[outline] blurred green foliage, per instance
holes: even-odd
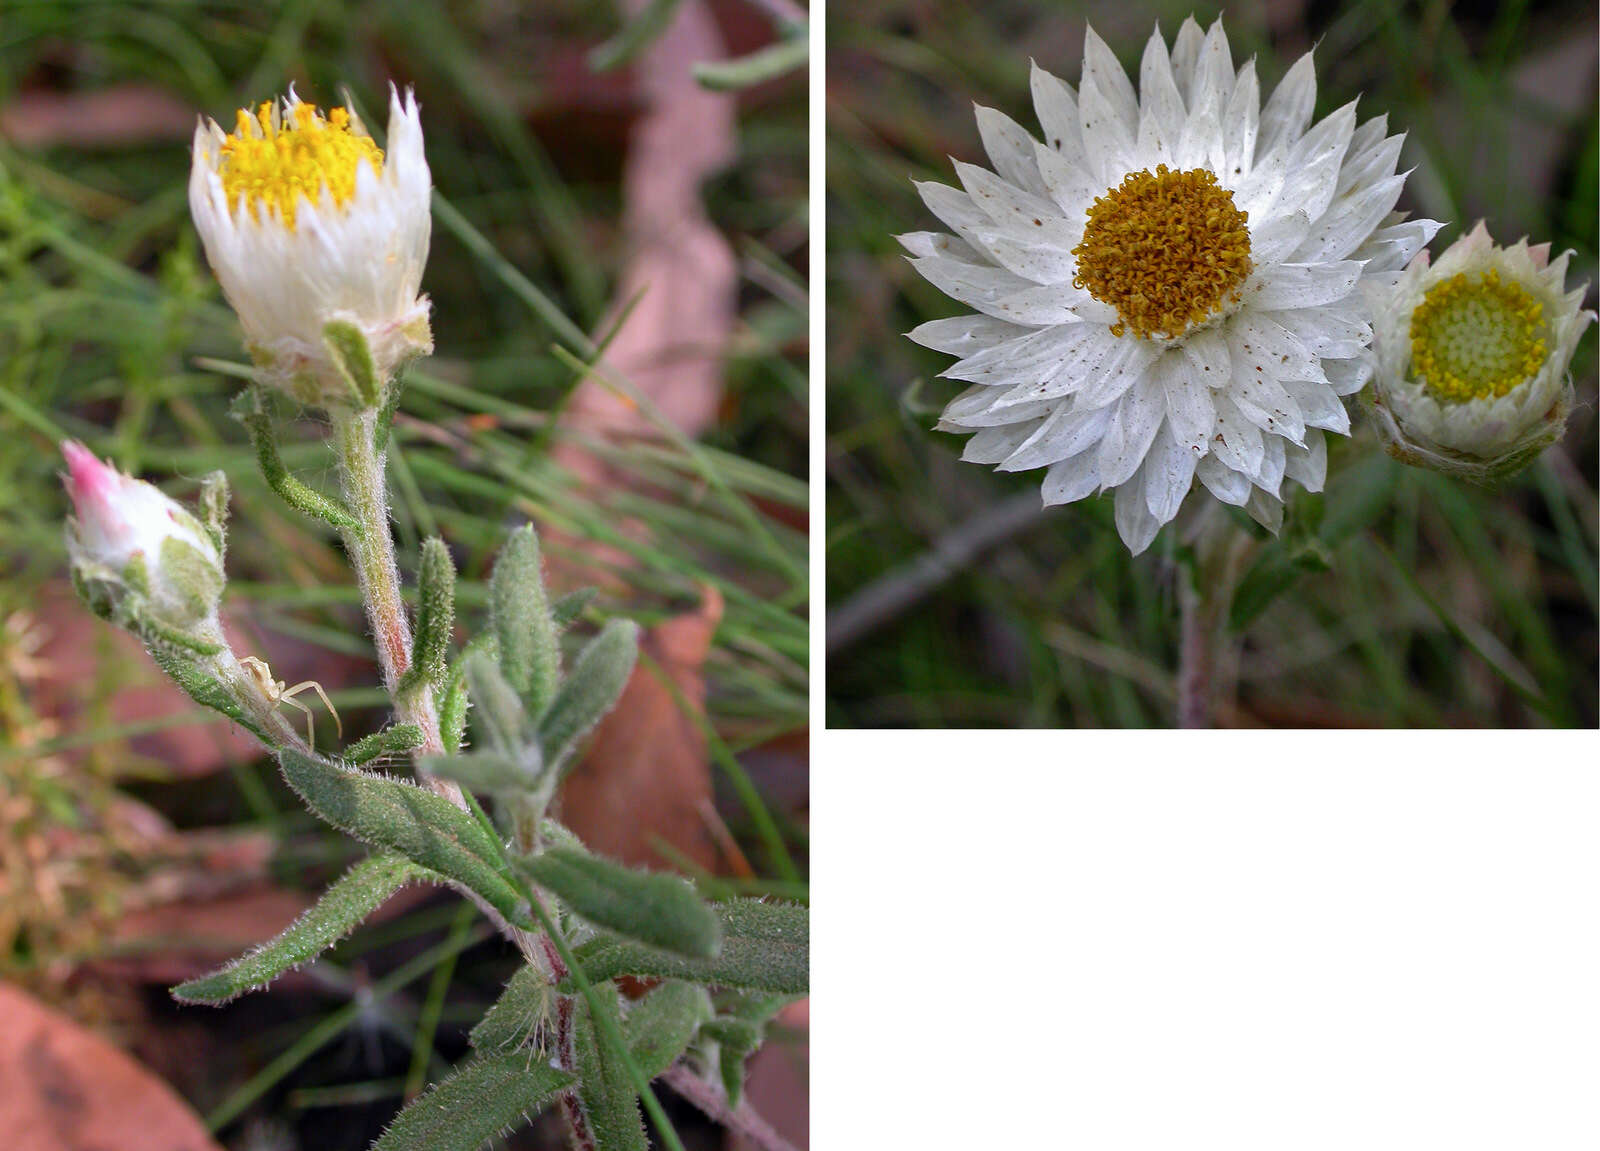
[[[1588,335],[1572,367],[1580,402],[1564,442],[1502,490],[1476,490],[1391,462],[1359,420],[1355,438],[1331,444],[1327,495],[1296,500],[1284,538],[1261,550],[1238,608],[1237,708],[1225,721],[1279,726],[1452,726],[1595,725],[1597,653],[1595,337]],[[938,226],[913,191],[912,179],[954,183],[949,158],[985,164],[970,105],[984,103],[1034,126],[1028,91],[1029,57],[1076,85],[1081,71],[1083,25],[1088,18],[1136,79],[1140,51],[1158,19],[1169,42],[1192,7],[1177,3],[1059,5],[874,0],[829,13],[827,152],[827,594],[831,620],[863,592],[906,589],[908,566],[992,523],[1039,483],[1039,474],[1003,475],[958,460],[961,438],[928,430],[961,386],[935,378],[950,361],[903,338],[918,323],[964,310],[914,275],[892,235]],[[1483,217],[1503,243],[1523,235],[1576,251],[1568,285],[1596,277],[1595,13],[1577,3],[1366,3],[1285,3],[1230,10],[1226,22],[1236,64],[1255,54],[1265,93],[1303,51],[1317,44],[1319,117],[1359,95],[1361,118],[1388,113],[1390,130],[1409,132],[1400,168],[1414,168],[1400,207],[1447,222],[1435,251]],[[876,610],[830,645],[827,715],[830,726],[1142,726],[1171,724],[1178,627],[1171,531],[1137,560],[1116,539],[1108,496],[1052,511],[956,568],[899,613]],[[1203,4],[1192,11],[1207,26],[1219,9]]]

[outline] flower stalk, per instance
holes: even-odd
[[[1212,727],[1218,690],[1217,674],[1227,637],[1226,624],[1243,570],[1260,543],[1219,508],[1208,508],[1194,528],[1192,560],[1179,572],[1180,639],[1177,681],[1177,727],[1191,729]]]
[[[430,685],[422,683],[402,692],[400,681],[410,667],[412,656],[411,630],[400,590],[401,586],[390,527],[384,454],[376,445],[378,409],[332,412],[334,447],[346,504],[356,522],[341,529],[341,537],[355,569],[362,600],[373,633],[386,689],[394,704],[397,722],[417,724],[424,736],[416,756],[443,754],[437,709]]]

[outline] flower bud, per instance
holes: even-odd
[[[326,114],[299,100],[292,90],[284,101],[238,112],[232,134],[207,120],[197,125],[188,198],[210,263],[243,328],[249,349],[266,381],[319,408],[376,406],[380,399],[350,376],[351,337],[359,334],[360,357],[383,387],[407,359],[432,351],[428,299],[418,293],[430,242],[430,178],[415,97],[391,91],[387,157],[349,110],[335,107]]]
[[[119,473],[76,442],[66,441],[61,446],[70,471],[64,480],[76,514],[68,522],[66,536],[75,585],[95,614],[136,631],[194,647],[211,648],[220,641],[217,611],[225,581],[219,535],[154,486]]]
[[[1580,308],[1587,283],[1567,294],[1563,288],[1569,252],[1550,262],[1548,243],[1530,247],[1524,239],[1508,249],[1494,244],[1482,221],[1432,263],[1424,250],[1377,300],[1374,310],[1374,388],[1367,402],[1387,450],[1404,462],[1483,482],[1501,479],[1521,469],[1562,436],[1574,397],[1567,370],[1579,338],[1596,315]]]

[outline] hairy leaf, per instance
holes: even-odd
[[[579,996],[574,1003],[574,1061],[579,1080],[578,1094],[581,1107],[597,1147],[610,1151],[648,1151],[648,1144],[633,1082],[626,1066],[604,1042],[592,1016],[587,996]],[[620,1011],[616,989],[608,983],[594,987],[597,997],[614,1020],[620,1023]]]
[[[786,1004],[793,1001],[792,996],[739,994],[726,1010],[700,1028],[701,1034],[717,1043],[719,1075],[730,1105],[736,1107],[742,1094],[746,1060],[763,1044],[767,1025],[773,1016]]]
[[[632,1054],[647,1079],[652,1079],[666,1071],[688,1047],[702,1024],[710,1022],[714,1014],[710,996],[704,987],[685,982],[667,981],[650,991],[646,996],[629,1007],[624,1023],[624,1032]]]
[[[516,1048],[535,1036],[555,998],[540,972],[526,963],[516,971],[506,985],[499,998],[471,1030],[469,1040],[474,1049],[486,1052]]]
[[[579,741],[614,707],[624,688],[636,662],[638,649],[638,626],[630,620],[610,620],[580,654],[549,708],[540,721],[540,740],[546,764],[560,774],[570,765]]]
[[[524,716],[522,701],[490,655],[483,650],[469,654],[463,665],[465,677],[474,709],[473,727],[478,743],[504,756],[515,757],[524,744],[523,732]]]
[[[572,1075],[522,1051],[474,1059],[457,1068],[452,1074],[406,1107],[374,1145],[371,1151],[475,1151],[487,1141],[522,1125],[574,1083]]]
[[[404,691],[420,682],[435,684],[444,681],[448,654],[454,628],[455,570],[448,548],[442,539],[430,536],[422,545],[418,576],[419,600],[413,662],[400,683]]]
[[[598,595],[598,589],[594,587],[583,587],[560,597],[552,604],[551,611],[554,625],[557,631],[563,631],[570,627],[582,614]]]
[[[259,466],[270,488],[289,504],[304,513],[321,519],[338,528],[359,534],[362,529],[360,523],[342,502],[317,491],[289,473],[279,454],[274,430],[259,388],[252,387],[239,394],[230,411],[245,425],[256,451]]]
[[[543,581],[539,543],[533,525],[524,525],[512,534],[500,552],[491,577],[490,592],[491,627],[497,639],[499,663],[507,681],[527,705],[528,714],[538,716],[552,700],[560,674],[560,654],[558,634]]]
[[[199,517],[209,536],[216,547],[219,557],[226,557],[226,525],[229,501],[229,484],[225,473],[218,470],[207,474],[202,480],[199,495],[198,507]]]
[[[495,864],[501,855],[500,846],[478,822],[444,798],[409,783],[344,767],[285,748],[278,755],[285,779],[318,816],[358,838],[395,851],[470,888],[508,919],[523,921],[527,915],[525,902]]]
[[[264,987],[283,972],[308,961],[346,936],[380,905],[408,882],[441,878],[406,859],[384,851],[357,864],[325,891],[319,901],[278,936],[209,974],[183,983],[170,990],[178,1001],[219,1005],[249,991]]]
[[[692,959],[606,934],[577,948],[577,957],[587,978],[593,983],[627,975],[683,979],[704,984],[796,995],[807,993],[809,981],[809,937],[808,910],[800,905],[741,899],[710,905],[723,926],[722,952],[714,959]]]
[[[527,791],[536,783],[537,774],[516,757],[493,751],[482,751],[453,756],[427,757],[421,766],[436,776],[453,780],[474,793],[501,794]],[[537,748],[530,746],[523,751],[537,761]]]
[[[421,728],[414,724],[397,724],[365,737],[343,751],[343,759],[352,764],[363,764],[385,755],[405,753],[421,745],[423,738]]]
[[[331,321],[323,326],[323,342],[330,354],[331,361],[351,390],[352,398],[359,407],[369,408],[379,406],[380,386],[368,342],[362,330],[354,324],[343,321]]]
[[[676,876],[644,872],[572,848],[554,847],[537,856],[517,861],[517,865],[539,885],[557,895],[572,911],[591,924],[651,946],[693,958],[712,959],[720,952],[722,931],[719,920],[686,880]]]

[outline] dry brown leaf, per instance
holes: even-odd
[[[725,51],[716,23],[700,0],[684,0],[665,33],[636,62],[635,75],[644,112],[631,133],[623,178],[623,227],[628,253],[611,322],[632,302],[633,306],[607,353],[602,372],[629,380],[687,435],[696,437],[715,421],[721,400],[723,357],[732,330],[737,290],[737,263],[727,240],[709,221],[702,205],[701,184],[734,157],[734,97],[701,89],[691,73],[694,63],[723,58]],[[576,390],[565,417],[588,429],[620,435],[653,433],[651,424],[632,402],[591,378]],[[588,481],[604,479],[605,469],[575,446],[564,446],[558,455]],[[627,0],[632,16],[645,6],[642,0]]]
[[[0,111],[0,134],[11,143],[24,148],[51,146],[100,148],[141,146],[153,141],[188,139],[194,130],[196,111],[161,88],[123,84],[97,90],[65,93],[44,89],[27,89],[16,94]]]
[[[568,778],[561,795],[561,817],[593,851],[630,863],[661,867],[669,862],[657,842],[661,841],[708,870],[715,868],[718,854],[707,812],[712,810],[712,787],[704,736],[694,719],[686,714],[658,674],[667,674],[692,708],[704,710],[703,664],[722,613],[722,597],[714,588],[707,588],[699,610],[666,621],[645,633],[640,650],[659,664],[660,673],[641,660],[613,712],[598,726],[586,757]]]
[[[197,1116],[169,1086],[123,1052],[9,985],[0,984],[0,1084],[0,1146],[16,1151],[220,1151]]]
[[[754,1054],[748,1063],[745,1093],[752,1109],[797,1148],[809,1147],[809,1049],[806,1040],[796,1041],[770,1041]],[[809,1000],[802,1000],[784,1008],[775,1020],[776,1027],[793,1032],[809,1032]],[[753,1145],[737,1136],[729,1136],[729,1151],[750,1151]]]

